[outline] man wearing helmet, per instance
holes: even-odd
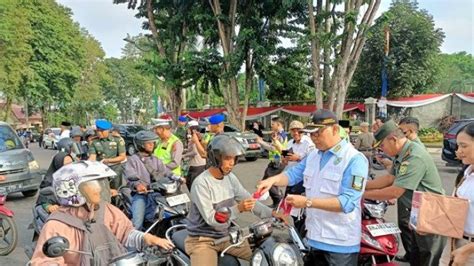
[[[201,174],[194,181],[191,190],[192,205],[187,220],[187,227],[189,234],[185,241],[185,248],[191,259],[191,265],[217,265],[217,254],[230,245],[230,241],[217,245],[213,245],[213,240],[228,235],[231,220],[235,219],[242,212],[250,211],[262,218],[272,216],[272,210],[254,199],[244,188],[232,171],[238,157],[244,154],[243,146],[234,138],[223,133],[215,136],[208,146],[207,155],[209,168]],[[250,260],[252,253],[247,241],[244,245],[230,249],[227,253],[246,260]]]
[[[132,191],[132,222],[135,228],[141,230],[145,217],[147,217],[154,214],[155,208],[154,193],[147,193],[152,182],[158,181],[160,178],[172,176],[173,174],[162,162],[161,160],[154,156],[152,157],[158,137],[155,133],[143,130],[138,132],[134,137],[133,141],[136,149],[138,152],[128,158],[125,168],[125,176]]]
[[[141,250],[144,245],[157,245],[166,249],[171,249],[174,245],[167,240],[134,229],[132,224],[119,209],[108,203],[103,202],[100,197],[100,186],[97,180],[107,178],[115,174],[110,168],[100,162],[82,161],[65,166],[53,174],[53,187],[61,205],[58,211],[51,215],[42,230],[35,251],[31,260],[31,265],[108,265],[112,258],[125,254],[129,250]],[[70,250],[82,251],[92,253],[92,256],[73,252],[66,252],[62,257],[48,258],[43,252],[43,244],[50,238],[59,235],[65,237],[69,242]]]

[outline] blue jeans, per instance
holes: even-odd
[[[154,217],[156,207],[156,203],[154,199],[158,193],[137,194],[137,193],[132,196],[132,205],[131,209],[132,213],[132,222],[135,229],[140,230],[142,229],[143,224],[145,220],[152,221]]]

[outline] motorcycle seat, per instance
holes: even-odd
[[[185,250],[185,240],[189,233],[186,229],[175,232],[172,236],[172,239],[177,248],[181,250],[182,252],[186,253]],[[218,259],[218,266],[240,266],[240,263],[238,259],[228,254],[225,254],[224,257],[220,257],[220,253]]]

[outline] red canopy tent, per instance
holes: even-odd
[[[292,106],[270,107],[250,107],[248,108],[246,120],[253,120],[269,115],[278,111],[282,111],[293,115],[300,116],[308,116],[317,109],[315,105],[296,105]],[[216,109],[212,109],[200,111],[183,112],[182,115],[186,115],[194,119],[206,118],[219,113],[226,113],[226,110],[223,108],[218,108]],[[352,111],[357,109],[363,112],[365,111],[365,106],[361,103],[347,103],[344,107],[344,112]]]

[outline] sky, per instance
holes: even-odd
[[[56,0],[61,4],[70,8],[74,14],[72,18],[89,31],[102,45],[107,57],[120,57],[122,48],[125,44],[124,38],[129,34],[133,36],[143,33],[148,33],[141,29],[142,25],[142,21],[134,17],[136,11],[127,9],[127,4],[114,5],[112,0]],[[436,27],[442,28],[446,36],[440,50],[444,53],[452,53],[461,51],[465,51],[474,55],[474,0],[418,0],[419,7],[428,11],[434,18]],[[382,0],[378,15],[389,8],[391,0]]]

